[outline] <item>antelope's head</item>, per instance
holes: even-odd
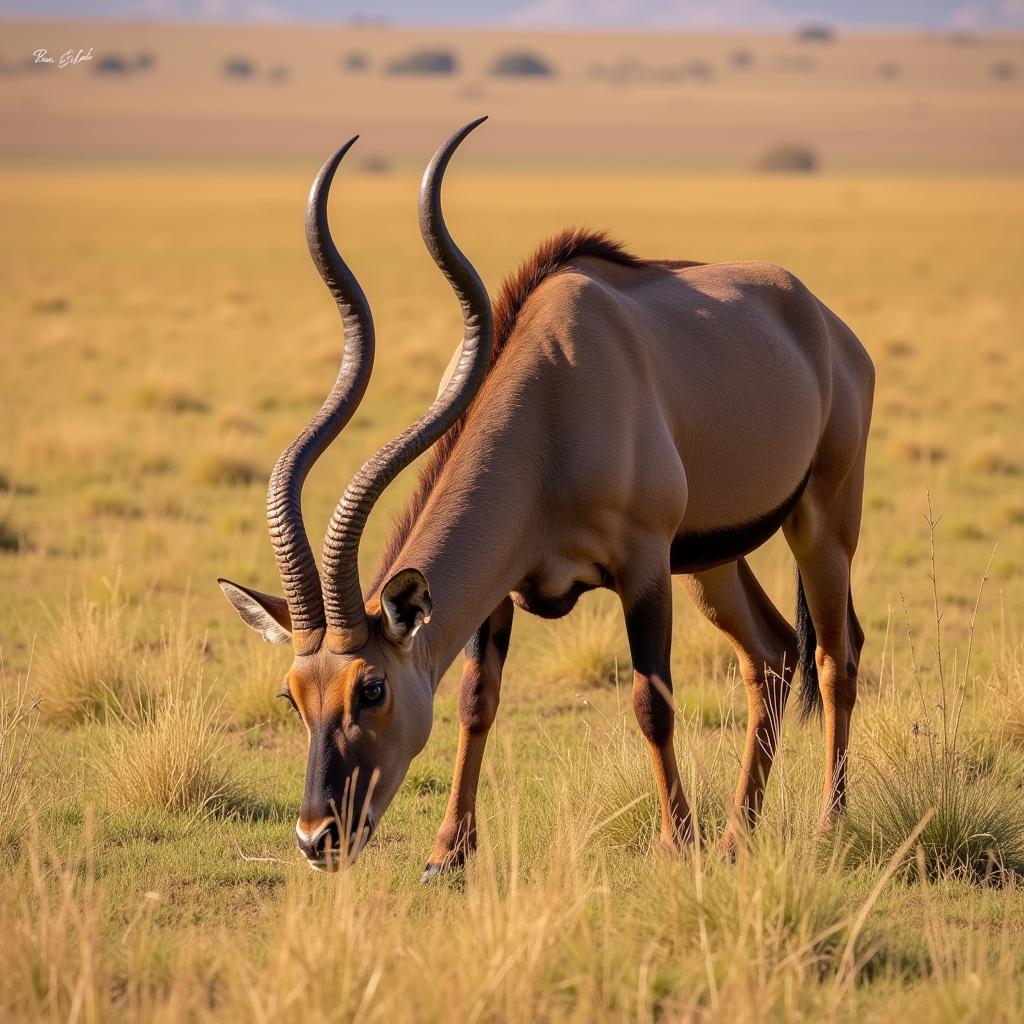
[[[346,341],[338,379],[315,417],[278,458],[268,489],[268,523],[285,597],[266,594],[221,578],[219,585],[244,622],[272,643],[292,643],[295,656],[281,692],[299,714],[307,730],[308,756],[304,795],[296,826],[298,845],[312,867],[331,869],[353,859],[368,841],[430,733],[434,684],[422,648],[432,608],[427,581],[415,566],[400,567],[377,593],[364,597],[358,574],[358,544],[370,511],[389,482],[442,435],[467,408],[488,370],[493,340],[491,304],[479,276],[449,236],[440,207],[440,186],[450,156],[483,117],[459,130],[438,151],[424,173],[419,202],[420,229],[429,252],[450,283],[464,312],[464,333],[457,365],[435,401],[419,420],[370,458],[350,482],[335,510],[325,536],[321,571],[314,560],[301,513],[301,488],[312,465],[349,422],[366,390],[374,358],[374,329],[367,299],[332,242],[326,215],[327,198],[336,170],[355,137],[329,159],[314,181],[307,206],[306,231],[310,252],[341,313]]]

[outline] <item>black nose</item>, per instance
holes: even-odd
[[[309,861],[316,863],[337,857],[340,851],[340,845],[339,832],[336,820],[332,819],[323,824],[312,834],[305,833],[300,827],[296,827],[297,844],[304,855]]]

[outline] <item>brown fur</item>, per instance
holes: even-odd
[[[512,338],[519,317],[527,301],[541,284],[573,261],[585,257],[601,259],[623,266],[640,268],[649,262],[632,255],[603,232],[577,227],[564,229],[540,245],[530,257],[503,282],[497,300],[493,303],[494,337],[489,373],[493,370]],[[434,446],[421,473],[416,490],[405,509],[397,518],[382,551],[375,576],[366,594],[376,595],[426,504],[443,469],[462,434],[465,423],[472,409],[471,405]]]

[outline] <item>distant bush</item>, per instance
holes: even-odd
[[[893,80],[901,77],[903,72],[902,66],[894,62],[885,62],[879,66],[879,74],[881,78],[888,80]]]
[[[491,70],[491,74],[499,76],[552,77],[555,73],[554,68],[545,60],[535,55],[525,51],[515,51],[506,53],[498,57]]]
[[[755,60],[754,55],[750,50],[744,49],[739,49],[734,51],[730,55],[729,60],[733,67],[740,69],[745,69],[753,66]]]
[[[6,513],[2,513],[0,517],[0,553],[17,553],[29,547],[27,535],[15,526]]]
[[[450,51],[442,50],[419,50],[411,53],[406,56],[395,60],[389,66],[389,73],[394,74],[429,75],[449,75],[457,72],[458,66],[456,58]]]
[[[107,54],[97,58],[94,67],[94,72],[102,74],[125,74],[129,72],[133,69],[133,64],[129,59],[117,54]]]
[[[250,78],[254,76],[256,72],[256,68],[253,62],[247,58],[239,57],[231,57],[224,60],[222,70],[225,75],[230,77],[245,78]]]
[[[195,482],[212,486],[231,487],[247,486],[265,480],[264,474],[252,463],[229,452],[208,452],[197,460],[193,468],[192,477]]]
[[[807,173],[818,171],[818,160],[814,151],[804,145],[788,143],[771,146],[755,162],[753,169],[764,172]]]
[[[392,163],[386,158],[379,155],[369,155],[359,165],[359,169],[368,174],[381,175],[390,173],[392,169]]]
[[[992,65],[990,72],[993,78],[1000,80],[1008,80],[1014,78],[1017,72],[1016,66],[1012,63],[1008,61],[1001,61]]]
[[[810,23],[799,28],[797,32],[797,38],[804,42],[829,42],[833,41],[835,37],[835,33],[832,27],[828,25],[820,23]]]
[[[139,518],[142,513],[140,506],[125,492],[115,486],[105,486],[99,485],[90,489],[83,498],[83,510],[88,516],[99,517],[129,519]]]
[[[365,53],[356,51],[343,56],[340,63],[342,68],[347,71],[354,72],[362,72],[368,70],[370,63],[369,57]]]
[[[267,73],[270,81],[279,84],[287,81],[290,77],[291,73],[289,67],[282,65],[278,65],[269,69]]]
[[[92,66],[95,73],[115,75],[151,71],[156,65],[156,59],[154,54],[148,51],[140,51],[134,58],[118,53],[105,54],[96,59]]]
[[[688,61],[684,67],[684,72],[687,76],[707,80],[714,76],[714,67],[700,58]]]
[[[140,384],[135,396],[138,404],[141,408],[157,412],[172,414],[195,413],[206,413],[210,409],[205,401],[182,384],[169,379],[155,377]]]

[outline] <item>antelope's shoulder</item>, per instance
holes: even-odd
[[[731,261],[719,263],[692,265],[673,271],[678,278],[701,291],[715,293],[734,291],[744,295],[754,293],[773,294],[782,299],[801,299],[810,296],[810,292],[799,278],[786,268],[765,261]]]

